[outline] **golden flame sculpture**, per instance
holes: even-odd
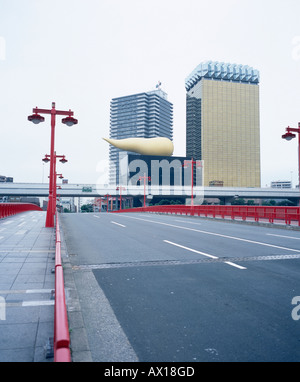
[[[164,156],[170,156],[173,154],[174,148],[172,141],[170,139],[163,137],[157,137],[155,138],[131,138],[116,140],[118,139],[114,139],[102,138],[106,141],[112,145],[122,150],[127,151],[138,153],[143,155]]]

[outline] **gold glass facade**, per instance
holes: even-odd
[[[221,81],[203,78],[187,91],[187,146],[186,155],[204,160],[204,186],[218,184],[227,187],[260,187],[260,133],[259,110],[259,85],[255,84],[230,81]]]

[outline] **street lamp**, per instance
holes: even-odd
[[[107,199],[107,211],[108,213],[108,209],[109,197],[111,197],[111,195],[107,194],[105,195],[104,195]]]
[[[120,190],[120,210],[122,210],[122,190],[126,190],[126,188],[121,186],[117,186],[116,190]]]
[[[58,158],[62,158],[59,161],[64,164],[68,162],[68,161],[65,157],[65,155],[56,155],[55,153],[54,157],[55,155],[55,161],[57,157]],[[41,160],[44,161],[46,163],[48,163],[50,160],[50,155],[46,154],[44,158]]]
[[[140,176],[138,179],[138,181],[144,180],[144,208],[146,205],[146,180],[150,181],[151,179],[151,178],[149,175],[148,178],[145,174],[145,172],[143,177]]]
[[[62,123],[66,124],[67,126],[71,126],[78,123],[77,119],[73,118],[73,113],[69,108],[69,111],[56,110],[55,106],[55,102],[52,102],[52,109],[44,109],[34,108],[33,111],[34,114],[28,116],[28,120],[36,124],[44,121],[44,117],[39,114],[51,114],[51,132],[50,155],[50,166],[49,189],[49,198],[47,210],[46,223],[45,227],[54,227],[54,221],[55,209],[53,201],[55,194],[54,186],[56,181],[55,168],[55,155],[54,151],[55,139],[55,129],[56,115],[62,115],[67,116],[62,119]],[[46,156],[43,160],[44,162],[48,161]],[[65,160],[65,158],[62,159]]]
[[[63,178],[61,174],[56,174],[56,164],[57,158],[61,158],[59,161],[64,164],[65,163],[69,161],[65,158],[65,155],[57,155],[55,151],[54,153],[54,178],[53,201],[53,205],[52,210],[56,211],[56,188],[57,190],[56,181],[56,176],[61,175],[61,179]],[[50,155],[48,154],[46,154],[44,158],[42,160],[43,162],[48,163],[50,160]],[[50,198],[48,202],[49,204],[50,202]],[[50,179],[50,176],[49,177]]]
[[[298,133],[298,169],[299,187],[299,191],[300,189],[300,121],[298,124],[298,128],[291,128],[289,125],[286,129],[286,133],[282,135],[282,138],[288,141],[293,140],[291,139],[296,138],[296,134],[292,134],[294,133]]]
[[[35,113],[30,116],[28,116],[28,120],[34,123],[35,124],[39,124],[40,122],[44,122],[44,117],[43,117],[40,115],[36,113]]]
[[[193,195],[193,188],[194,184],[193,180],[194,176],[194,163],[197,167],[201,167],[201,164],[197,163],[197,159],[195,162],[192,157],[191,160],[184,160],[183,168],[187,168],[190,163],[191,167],[191,204],[192,208],[194,206]]]

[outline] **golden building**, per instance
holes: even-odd
[[[204,160],[204,186],[210,186],[217,184],[226,187],[260,187],[260,133],[259,110],[259,72],[247,66],[214,62],[210,61],[199,65],[186,80],[187,99],[186,108],[186,155],[198,159]]]

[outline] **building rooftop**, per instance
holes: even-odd
[[[206,61],[198,65],[185,80],[185,86],[187,91],[189,90],[198,82],[203,78],[211,79],[246,83],[257,84],[259,83],[259,71],[253,68],[246,65],[226,63],[222,62],[212,61]]]

